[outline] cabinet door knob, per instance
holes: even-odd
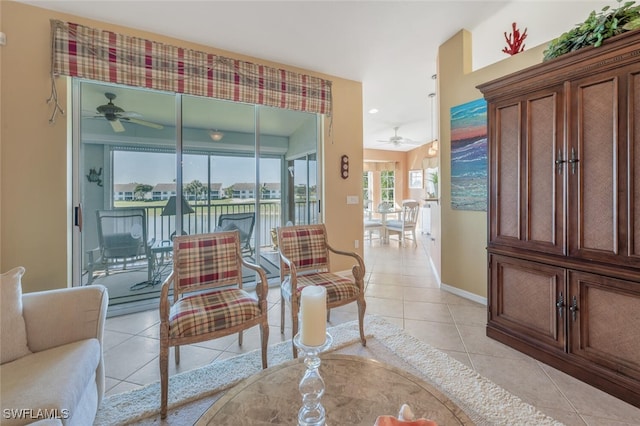
[[[576,296],[573,296],[572,300],[571,305],[569,308],[572,314],[572,318],[574,322],[575,321],[577,320],[577,313],[579,310],[577,304],[577,300]]]
[[[563,293],[561,292],[558,299],[556,303],[556,308],[557,306],[558,313],[561,318],[563,317],[563,311],[565,304]]]
[[[562,150],[560,149],[559,148],[557,157],[555,161],[557,172],[558,174],[562,174],[563,169],[563,165],[566,161],[563,159]]]
[[[577,163],[580,161],[576,156],[575,149],[573,146],[571,149],[571,157],[568,161],[567,159],[567,163],[571,164],[572,175],[573,174],[575,174],[576,168]]]

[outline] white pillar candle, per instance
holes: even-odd
[[[307,346],[320,346],[324,344],[326,339],[326,317],[327,313],[326,302],[326,289],[321,286],[308,286],[302,289],[300,303],[301,343]]]

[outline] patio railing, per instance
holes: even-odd
[[[220,214],[255,212],[255,203],[207,204],[192,204],[191,206],[195,212],[183,216],[183,231],[191,235],[201,233],[213,232],[217,225]],[[271,229],[282,225],[280,201],[276,200],[272,202],[264,201],[260,203],[256,221],[260,220],[260,225],[256,224],[252,238],[252,245],[255,245],[255,240],[259,231],[259,239],[261,247],[272,246]],[[148,233],[148,238],[155,238],[156,241],[169,240],[176,230],[175,221],[175,216],[161,216],[163,206],[154,206],[152,207],[145,207],[147,219]],[[295,207],[296,224],[308,223],[300,218],[306,218],[307,204],[302,202],[296,202]],[[310,210],[312,215],[310,223],[317,223],[317,201],[312,201]]]

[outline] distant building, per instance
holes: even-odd
[[[255,184],[253,183],[235,183],[229,187],[231,190],[232,198],[243,199],[256,199]],[[262,199],[281,199],[281,188],[280,183],[264,183],[260,190]]]
[[[130,183],[126,184],[114,184],[114,201],[133,201],[135,198],[135,189],[138,185],[138,183]]]
[[[264,183],[261,190],[262,192],[262,199],[281,199],[281,187],[280,183]]]
[[[172,196],[176,196],[176,183],[160,183],[155,185],[152,191],[152,200],[156,201],[163,200],[168,200]]]
[[[232,189],[232,198],[245,199],[250,199],[255,198],[255,183],[235,183],[229,187]]]
[[[222,189],[222,183],[211,183],[210,186],[209,193],[210,199],[214,200],[218,200],[224,198],[224,192]]]
[[[168,200],[172,196],[176,196],[176,183],[160,183],[155,186],[152,192],[152,200]],[[208,196],[213,200],[218,200],[224,198],[224,192],[222,189],[222,183],[211,183]],[[188,194],[184,196],[189,200],[192,201],[196,199],[195,194]],[[197,199],[207,200],[207,194],[201,194]]]

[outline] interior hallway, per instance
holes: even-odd
[[[405,329],[408,333],[445,352],[552,417],[568,425],[640,425],[640,410],[485,336],[486,307],[439,289],[430,267],[425,248],[427,236],[418,234],[418,248],[410,244],[401,248],[396,239],[384,245],[374,238],[371,243],[365,238],[365,249],[367,314],[376,314]],[[122,392],[159,380],[159,319],[157,309],[107,319],[105,334],[106,395]],[[170,359],[169,366],[170,374],[189,370],[222,359],[259,348],[258,326],[246,331],[243,348],[238,347],[236,335],[208,342],[182,347],[179,367]],[[270,344],[289,339],[292,335],[289,322],[284,335],[280,335],[280,296],[278,287],[271,287],[269,294]],[[354,303],[331,311],[331,326],[357,319],[357,307]]]

